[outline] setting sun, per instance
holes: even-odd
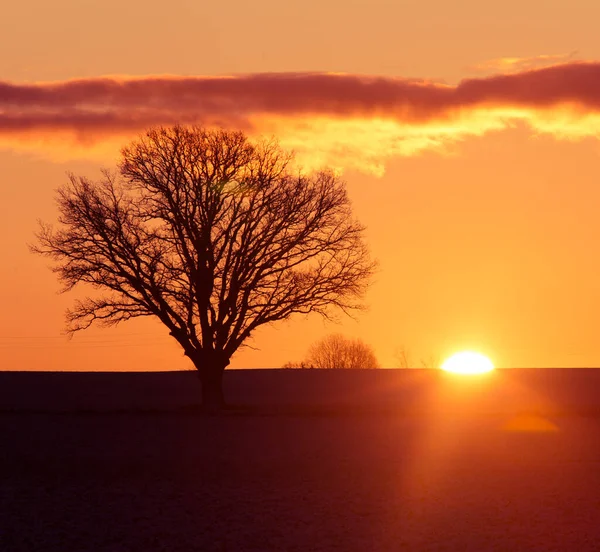
[[[479,374],[488,372],[494,369],[493,363],[484,355],[479,353],[466,351],[457,353],[448,358],[441,366],[442,370],[458,374]]]

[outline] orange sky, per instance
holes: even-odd
[[[368,226],[368,240],[381,268],[367,297],[368,312],[338,325],[300,318],[258,332],[252,346],[234,356],[232,367],[277,367],[290,360],[299,360],[313,341],[329,331],[360,337],[373,345],[383,366],[394,366],[396,349],[406,347],[414,361],[470,348],[489,354],[497,366],[600,366],[600,284],[600,218],[597,214],[600,203],[600,40],[596,31],[600,5],[592,1],[474,1],[336,1],[205,3],[174,0],[167,14],[161,3],[64,1],[16,3],[5,8],[0,28],[0,163],[2,192],[0,226],[0,369],[182,369],[191,367],[158,323],[137,320],[109,330],[90,330],[68,341],[61,335],[64,311],[75,295],[56,295],[59,287],[46,262],[27,251],[38,219],[54,219],[53,191],[65,181],[65,171],[94,176],[101,166],[113,166],[117,149],[146,124],[198,117],[259,132],[275,133],[310,166],[325,162],[344,171],[357,216]]]

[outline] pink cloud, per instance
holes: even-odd
[[[415,148],[402,146],[407,153],[465,137],[504,127],[512,120],[524,120],[539,131],[557,134],[589,135],[597,133],[584,117],[600,115],[600,62],[573,62],[542,68],[480,78],[465,79],[454,85],[392,77],[342,74],[294,73],[251,74],[228,77],[190,77],[152,76],[136,78],[108,77],[30,84],[0,82],[0,140],[5,146],[17,137],[20,142],[54,133],[68,135],[78,141],[88,143],[126,136],[153,125],[180,123],[197,123],[241,128],[254,132],[269,130],[285,134],[291,128],[305,130],[316,121],[323,127],[323,120],[333,124],[376,121],[394,124],[388,135],[414,141]],[[340,150],[340,144],[328,143],[332,149]],[[343,131],[337,131],[331,140],[339,139]],[[396,148],[382,156],[397,154]],[[347,144],[341,144],[343,151],[348,151]]]

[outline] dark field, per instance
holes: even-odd
[[[93,384],[83,375],[34,382],[35,375],[0,374],[0,434],[2,438],[0,502],[0,551],[180,551],[441,550],[458,551],[599,550],[600,541],[600,411],[593,400],[599,392],[597,371],[517,371],[484,379],[466,381],[425,372],[380,374],[230,374],[229,394],[241,408],[223,417],[205,417],[193,411],[193,381],[186,375],[99,375]],[[25,389],[63,399],[35,404],[19,398]],[[327,404],[320,395],[335,383],[342,388]],[[271,390],[274,395],[261,394],[250,382]],[[116,388],[128,388],[130,404]]]

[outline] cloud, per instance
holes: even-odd
[[[0,143],[3,147],[41,151],[61,150],[63,155],[105,154],[149,126],[188,123],[240,128],[252,134],[276,134],[286,146],[294,147],[307,164],[327,163],[339,167],[381,172],[387,159],[397,155],[411,155],[427,149],[443,150],[462,139],[524,123],[536,132],[549,133],[560,138],[578,138],[597,135],[600,128],[600,62],[573,62],[544,68],[463,80],[454,85],[419,80],[365,75],[309,73],[252,74],[227,77],[190,77],[156,76],[134,78],[109,77],[27,84],[0,82]]]
[[[507,57],[491,59],[479,64],[469,67],[469,71],[477,73],[497,73],[508,74],[537,69],[550,66],[559,65],[574,61],[578,53],[576,50],[566,54],[545,54],[528,57]]]

